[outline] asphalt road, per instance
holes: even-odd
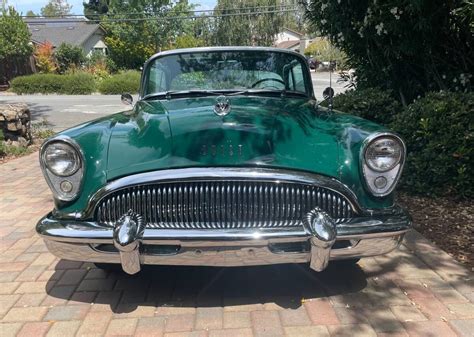
[[[54,131],[60,131],[78,124],[113,113],[125,110],[126,106],[121,103],[119,95],[25,95],[2,95],[0,98],[0,103],[6,103],[23,102],[29,105],[32,116],[32,123],[46,121]]]
[[[331,82],[330,79],[330,72],[313,72],[312,70],[311,75],[312,75],[313,89],[317,100],[322,100],[322,93],[325,88],[329,86],[330,82],[333,88],[336,95],[345,91],[345,84],[337,81],[341,78],[337,73],[333,73],[331,77],[332,77]]]
[[[2,93],[0,96],[0,103],[6,103],[23,102],[28,104],[31,110],[33,123],[45,120],[53,130],[57,132],[84,122],[110,114],[126,110],[127,106],[123,105],[120,100],[120,95],[20,95],[13,95]],[[315,95],[318,100],[322,100],[322,92],[329,84],[329,72],[312,72],[312,78]],[[337,83],[337,74],[333,74],[333,78],[332,85],[336,94],[344,91],[344,87],[342,83]]]

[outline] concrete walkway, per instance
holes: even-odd
[[[305,336],[474,336],[474,276],[442,251],[414,232],[408,236],[400,250],[383,257],[363,259],[358,266],[346,267],[335,264],[322,273],[311,272],[305,265],[287,265],[241,268],[151,267],[135,277],[119,273],[107,273],[95,268],[94,264],[59,260],[48,253],[42,241],[35,233],[35,222],[52,208],[51,195],[40,173],[36,153],[0,165],[0,336],[65,336],[102,335],[183,336]]]

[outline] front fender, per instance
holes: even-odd
[[[62,202],[55,200],[55,208],[54,213],[58,218],[67,217],[74,217],[75,213],[81,211],[87,204],[91,196],[96,192],[98,188],[106,183],[107,179],[106,172],[109,142],[112,128],[116,121],[118,115],[112,115],[79,125],[73,128],[63,131],[54,137],[61,135],[72,138],[80,147],[84,156],[84,176],[81,190],[77,199],[70,202]]]

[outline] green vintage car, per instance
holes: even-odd
[[[362,257],[384,254],[395,249],[411,226],[410,216],[394,202],[394,191],[403,167],[406,152],[403,140],[383,127],[363,119],[319,106],[315,99],[309,67],[304,57],[291,51],[268,48],[228,47],[173,50],[156,54],[144,64],[138,101],[132,107],[132,96],[123,94],[122,99],[131,106],[129,110],[90,122],[65,131],[46,141],[39,152],[44,175],[54,195],[55,209],[38,222],[37,231],[44,239],[50,251],[60,258],[98,263],[102,266],[120,264],[125,272],[135,274],[146,264],[172,265],[235,266],[289,263],[308,263],[316,271],[323,271],[331,260],[345,259],[353,262]]]

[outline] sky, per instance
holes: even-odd
[[[40,9],[45,6],[48,2],[48,0],[7,0],[7,5],[14,6],[16,10],[25,14],[28,10],[32,10],[36,13],[40,13]],[[215,5],[217,0],[192,0],[189,2],[200,6],[195,9],[198,10],[206,10],[213,9]],[[73,6],[72,9],[72,14],[83,14],[83,4],[84,0],[68,0],[68,3]]]

